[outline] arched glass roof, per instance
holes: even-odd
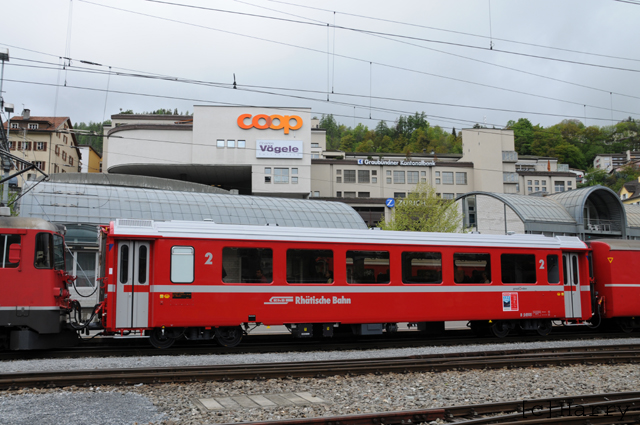
[[[465,197],[473,195],[486,195],[500,200],[512,209],[520,218],[523,222],[527,223],[538,222],[575,224],[575,220],[571,217],[562,205],[547,197],[531,196],[527,196],[515,194],[507,194],[484,192],[471,192],[464,195]]]
[[[164,190],[144,188],[57,182],[42,182],[36,185],[32,182],[27,182],[24,189],[26,193],[20,201],[20,216],[42,218],[52,222],[67,223],[107,224],[117,218],[126,218],[160,220],[211,220],[217,223],[252,225],[274,225],[294,227],[310,227],[366,229],[366,224],[357,212],[345,203],[293,199]]]

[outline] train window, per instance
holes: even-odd
[[[347,267],[347,283],[389,283],[390,279],[389,260],[389,252],[385,251],[347,251],[346,257]]]
[[[53,234],[53,246],[54,270],[65,270],[64,242],[64,240],[61,235]]]
[[[127,283],[129,279],[128,277],[129,265],[129,245],[121,245],[120,250],[120,283]]]
[[[195,262],[194,248],[189,246],[174,246],[171,250],[171,283],[192,283],[194,280],[194,272]],[[146,272],[146,250],[145,252],[145,274]]]
[[[273,253],[271,249],[267,248],[255,248],[225,247],[222,254],[223,272],[223,281],[226,283],[271,283],[273,272]]]
[[[51,268],[52,260],[51,250],[52,246],[51,234],[47,233],[39,233],[36,237],[35,259],[34,264],[36,268]]]
[[[19,266],[19,262],[13,263],[9,261],[9,257],[10,247],[12,244],[16,244],[20,245],[21,241],[20,239],[20,235],[7,234],[5,235],[0,235],[0,268],[14,268]]]
[[[531,254],[501,254],[501,265],[502,283],[512,284],[515,283],[536,283],[536,266],[535,255]]]
[[[147,280],[147,247],[148,246],[144,245],[139,246],[138,261],[138,283],[144,284]]]
[[[553,284],[560,283],[559,268],[559,261],[557,255],[547,255],[547,271],[548,283]]]
[[[454,279],[455,283],[491,283],[490,254],[480,253],[454,253]]]
[[[442,262],[441,253],[437,252],[402,252],[402,275],[403,283],[408,283],[412,284],[419,283],[442,283]]]
[[[333,251],[329,250],[291,249],[287,250],[287,283],[333,283]]]

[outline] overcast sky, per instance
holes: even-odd
[[[310,107],[313,115],[332,114],[348,127],[361,122],[372,129],[382,119],[392,122],[399,116],[424,111],[432,125],[460,129],[479,123],[500,127],[523,116],[546,127],[567,118],[601,126],[629,117],[640,118],[640,0],[589,0],[437,0],[352,0],[315,2],[290,0],[175,0],[166,2],[146,0],[5,0],[1,2],[0,47],[9,48],[10,60],[5,66],[3,96],[19,112],[28,107],[35,116],[69,116],[73,122],[100,121],[121,110],[148,111],[164,108],[193,111],[193,104]],[[237,89],[232,88],[235,73]]]

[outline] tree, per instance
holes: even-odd
[[[388,223],[382,222],[378,226],[384,230],[412,231],[433,232],[448,232],[453,233],[462,231],[462,215],[458,208],[457,203],[453,200],[445,200],[438,197],[435,190],[432,186],[425,183],[419,183],[416,187],[414,191],[410,192],[407,198],[398,199],[394,211],[393,217]]]

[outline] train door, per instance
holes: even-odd
[[[149,301],[149,261],[150,243],[139,241],[119,241],[118,246],[118,265],[116,315],[116,328],[144,328],[148,326]]]
[[[579,270],[579,258],[577,253],[563,253],[564,292],[565,310],[565,316],[568,318],[581,317],[581,292]]]

